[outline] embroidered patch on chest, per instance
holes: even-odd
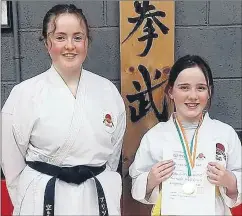
[[[224,159],[226,161],[227,158],[225,153],[225,149],[224,145],[220,143],[216,143],[216,160],[221,161]]]
[[[117,119],[115,115],[109,111],[105,111],[104,113],[103,111],[103,118],[102,122],[104,126],[105,131],[109,133],[113,133],[115,131],[117,122]]]
[[[114,127],[113,119],[112,118],[111,114],[107,114],[109,113],[105,114],[103,122],[106,126],[111,128]]]

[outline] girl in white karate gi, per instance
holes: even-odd
[[[163,159],[163,154],[168,149],[175,147],[179,147],[184,154],[188,156],[192,154],[186,147],[192,142],[200,152],[193,151],[195,157],[194,162],[196,164],[198,160],[202,160],[207,156],[202,153],[209,147],[216,148],[216,158],[215,160],[205,164],[204,175],[207,176],[207,184],[211,184],[216,185],[215,212],[216,215],[231,215],[230,208],[241,204],[241,143],[234,129],[230,126],[217,120],[211,119],[206,111],[210,105],[214,86],[211,71],[207,63],[201,57],[187,55],[177,60],[177,61],[171,69],[166,90],[167,94],[174,104],[175,111],[167,122],[161,122],[152,128],[144,135],[142,139],[134,160],[129,169],[132,180],[132,195],[134,199],[146,204],[156,204],[153,208],[152,215],[160,215],[162,206],[160,192],[162,187],[162,183],[171,177],[176,167],[174,160],[167,160]],[[184,184],[182,190],[189,195],[195,191],[195,185]],[[199,211],[194,211],[193,215],[199,214]],[[188,168],[190,162],[185,162]],[[199,203],[205,209],[204,203]],[[173,206],[174,210],[178,206]]]
[[[56,5],[48,11],[43,20],[42,38],[52,60],[52,65],[49,70],[37,76],[20,83],[14,87],[2,110],[2,167],[6,180],[8,189],[14,208],[14,215],[106,215],[120,215],[121,179],[120,175],[116,172],[119,161],[123,136],[126,125],[126,116],[124,103],[116,87],[108,80],[83,69],[82,65],[87,55],[89,39],[89,30],[86,18],[81,10],[72,5]]]

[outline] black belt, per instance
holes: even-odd
[[[26,161],[27,165],[33,169],[40,172],[48,175],[53,176],[47,183],[45,190],[44,199],[43,216],[54,216],[54,210],[55,188],[55,183],[57,178],[68,183],[74,183],[79,185],[80,184],[91,178],[94,178],[96,185],[97,193],[98,195],[99,213],[100,216],[108,216],[108,210],[104,192],[101,184],[95,176],[99,174],[105,170],[106,165],[99,167],[94,167],[82,165],[71,167],[60,167],[46,163],[38,161]]]

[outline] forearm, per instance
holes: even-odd
[[[146,191],[146,196],[149,197],[153,191],[158,185],[152,184],[150,183],[149,178],[147,178]],[[162,183],[160,183],[159,186],[160,190],[162,186]]]
[[[229,179],[228,184],[226,188],[226,195],[230,198],[234,200],[236,200],[238,195],[237,182],[236,176],[231,172],[227,171],[229,172]]]
[[[147,182],[146,191],[146,196],[149,197],[149,195],[150,195],[152,191],[155,187],[151,187]]]
[[[147,188],[149,187],[146,187],[146,197],[145,195],[146,200],[149,200],[151,198],[152,194],[153,192],[153,194],[157,192],[158,190],[158,194],[159,193],[162,187],[162,183],[159,183],[161,184],[157,187],[158,186],[151,187]]]

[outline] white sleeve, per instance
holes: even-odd
[[[136,153],[135,158],[129,169],[129,173],[132,179],[132,188],[131,193],[133,198],[136,200],[145,204],[155,204],[159,195],[159,185],[153,189],[153,190],[149,196],[147,197],[146,193],[147,179],[149,172],[151,168],[155,163],[151,155],[149,141],[146,135],[145,134],[141,141],[140,145]]]
[[[117,125],[115,130],[111,139],[113,139],[111,141],[114,147],[113,153],[112,154],[109,158],[107,162],[107,169],[114,171],[118,171],[117,170],[119,163],[122,149],[123,143],[123,139],[126,128],[126,114],[125,105],[121,95],[115,85],[111,82],[109,82],[110,86],[110,90],[112,93],[116,108],[117,108],[119,114],[117,117]]]
[[[242,161],[241,154],[242,156],[241,142],[237,134],[233,128],[231,128],[228,139],[229,145],[228,155],[227,164],[227,170],[231,171],[235,176],[236,178],[237,183],[237,187],[238,195],[236,200],[231,199],[231,198],[226,195],[226,191],[224,187],[219,187],[221,194],[224,200],[226,205],[231,208],[241,204],[241,194],[242,190],[241,185],[242,178],[241,180],[242,174]]]
[[[5,177],[8,190],[13,205],[15,204],[16,196],[16,191],[18,183],[20,173],[26,166],[25,162],[26,146],[20,146],[17,142],[18,136],[19,136],[18,132],[14,126],[13,121],[13,107],[15,103],[16,96],[15,92],[12,91],[2,110],[1,116],[2,118],[2,157],[1,166],[3,170]]]
[[[117,171],[118,165],[119,164],[122,147],[124,132],[125,134],[126,124],[126,113],[125,111],[118,117],[117,121],[117,125],[116,129],[112,138],[112,142],[114,146],[114,150],[112,154],[109,158],[107,162],[107,169],[114,171]]]

